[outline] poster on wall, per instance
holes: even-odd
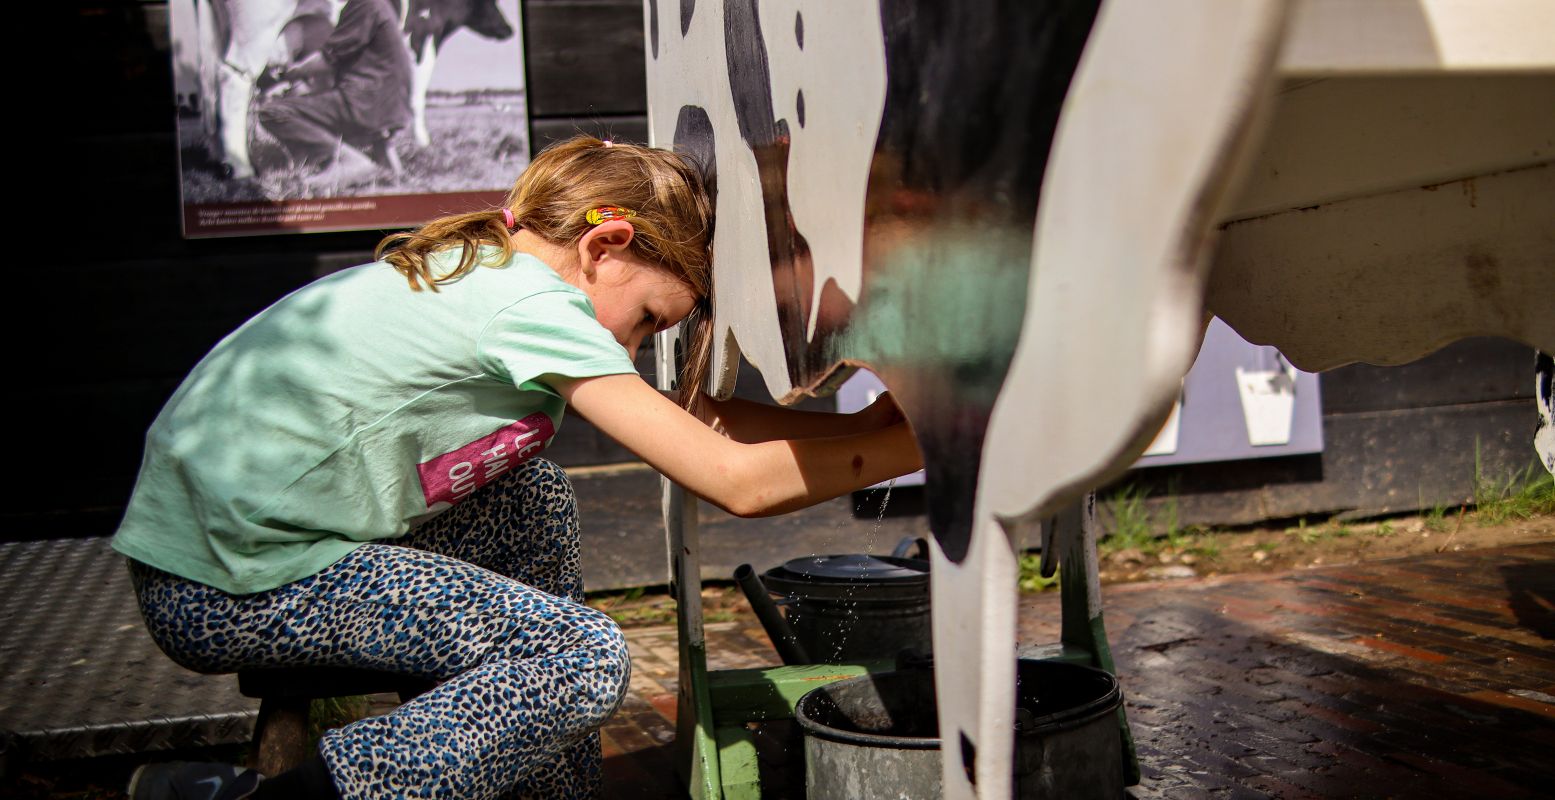
[[[408,227],[442,215],[498,205],[530,158],[519,0],[171,0],[170,19],[184,235],[189,238]]]

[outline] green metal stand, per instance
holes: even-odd
[[[679,487],[664,481],[664,508],[672,578],[671,593],[676,597],[679,660],[677,710],[677,746],[681,752],[677,764],[691,796],[697,800],[760,800],[761,790],[755,743],[748,722],[792,718],[796,702],[808,691],[831,682],[893,667],[889,662],[849,665],[811,665],[716,671],[708,671],[700,595],[700,558],[693,498]]]
[[[700,553],[695,497],[666,479],[663,483],[662,503],[672,594],[676,598],[679,663],[677,709],[678,770],[693,800],[760,800],[761,787],[755,740],[749,722],[793,718],[795,704],[806,692],[828,683],[894,667],[888,661],[850,665],[813,665],[709,672],[702,612]],[[1101,614],[1093,495],[1047,523],[1053,530],[1061,571],[1063,633],[1059,643],[1023,652],[1025,657],[1052,657],[1114,671]],[[656,341],[659,387],[671,389],[678,371],[675,356],[679,327],[660,334]],[[1126,721],[1119,709],[1128,784],[1138,783],[1138,767]]]
[[[894,668],[889,661],[844,665],[814,665],[708,671],[700,592],[700,561],[693,498],[666,480],[664,503],[672,576],[672,594],[676,597],[680,660],[677,733],[680,771],[694,800],[760,800],[761,788],[755,741],[747,723],[792,718],[797,701],[810,690],[835,681]],[[1022,649],[1021,657],[1054,659],[1115,671],[1103,621],[1096,554],[1097,531],[1093,495],[1045,523],[1053,527],[1051,551],[1057,554],[1062,599],[1062,628],[1059,642]],[[1133,785],[1139,782],[1139,767],[1124,710],[1118,709],[1126,784]]]
[[[1105,630],[1100,594],[1097,548],[1099,531],[1095,518],[1095,495],[1088,494],[1081,502],[1066,509],[1044,523],[1052,529],[1054,535],[1045,538],[1044,563],[1049,557],[1048,545],[1057,554],[1061,597],[1061,634],[1059,643],[1023,649],[1021,657],[1048,658],[1095,667],[1117,675]],[[1124,709],[1120,707],[1117,713],[1121,742],[1126,785],[1137,785],[1141,779],[1136,750]]]

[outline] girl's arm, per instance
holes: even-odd
[[[803,508],[922,468],[922,459],[909,426],[904,420],[859,433],[813,438],[779,439],[746,443],[723,436],[669,400],[636,375],[623,374],[576,380],[559,378],[550,382],[575,411],[677,484],[713,504],[739,517],[769,516]]]
[[[881,395],[870,406],[848,414],[807,411],[771,405],[734,398],[719,400],[703,395],[699,412],[704,422],[735,441],[748,444],[783,439],[802,439],[840,436],[869,432],[902,422],[906,419],[888,392]]]

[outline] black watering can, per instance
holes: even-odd
[[[738,566],[734,575],[785,664],[845,663],[894,658],[905,649],[928,655],[931,645],[927,543],[921,538],[905,537],[889,557],[860,554],[820,555],[790,560],[757,576],[749,563]],[[919,557],[908,557],[916,546]],[[786,618],[777,606],[786,608]]]

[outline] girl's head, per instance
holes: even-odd
[[[710,345],[708,304],[711,288],[712,207],[698,172],[689,162],[672,152],[624,143],[611,144],[585,135],[552,145],[537,155],[515,184],[503,207],[435,219],[413,232],[390,235],[379,244],[378,255],[406,276],[412,290],[431,289],[462,276],[483,264],[479,250],[484,244],[498,249],[502,255],[488,264],[504,264],[515,252],[513,233],[522,230],[554,247],[574,250],[600,223],[588,213],[604,207],[628,208],[631,231],[623,245],[631,259],[680,283],[694,298],[696,325],[681,386],[700,386]],[[434,274],[430,254],[456,248],[462,249],[457,266],[442,274]],[[511,215],[513,226],[509,228],[504,211]]]

